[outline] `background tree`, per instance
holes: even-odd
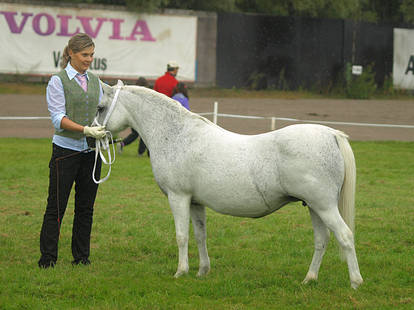
[[[399,12],[402,16],[402,18],[405,22],[412,23],[414,22],[414,0],[403,0],[397,2],[402,2],[399,8]]]
[[[307,0],[202,0],[65,0],[66,2],[77,3],[85,3],[105,4],[125,6],[130,10],[141,12],[153,12],[169,8],[176,9],[221,12],[239,12],[258,13],[271,15],[288,16],[301,16],[319,18],[350,19],[377,23],[381,22],[390,23],[414,23],[414,0]],[[48,0],[52,2],[60,2],[60,0]]]
[[[228,12],[233,12],[236,8],[235,4],[235,0],[208,0],[210,1],[202,0],[167,0],[168,4],[165,6],[169,8],[185,9],[205,11],[214,11],[219,12],[223,11]]]

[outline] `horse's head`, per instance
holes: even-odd
[[[127,127],[126,113],[122,113],[123,109],[121,108],[120,99],[120,94],[121,90],[124,85],[119,79],[117,85],[110,86],[102,82],[101,83],[103,91],[103,95],[101,101],[97,107],[97,112],[95,120],[99,125],[107,126],[105,128],[115,134],[121,131]]]

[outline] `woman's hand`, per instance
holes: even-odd
[[[83,130],[83,133],[87,136],[92,137],[96,139],[102,139],[106,134],[105,127],[103,126],[97,126],[93,127],[85,126]]]

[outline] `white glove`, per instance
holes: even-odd
[[[93,127],[85,126],[83,132],[86,136],[92,137],[96,139],[101,139],[106,136],[105,127],[103,126],[97,126]]]

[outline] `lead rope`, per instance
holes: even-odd
[[[115,150],[113,138],[111,131],[106,131],[106,136],[101,139],[96,139],[95,160],[93,169],[92,174],[93,181],[97,184],[103,183],[109,178],[111,171],[111,166],[115,161]],[[106,126],[110,116],[114,109],[122,86],[122,82],[118,79],[117,88],[115,94],[108,112],[104,120],[102,125],[99,124],[96,117],[95,118],[93,124],[100,126]],[[99,180],[96,180],[95,175],[96,167],[98,158],[98,154],[104,164],[109,165],[109,169],[107,175]],[[112,144],[113,156],[112,160],[110,144]],[[106,158],[102,150],[107,151],[107,158]]]

